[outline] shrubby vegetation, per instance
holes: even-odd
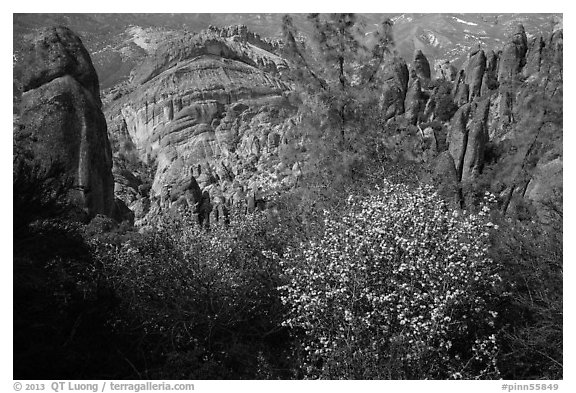
[[[558,215],[555,221],[546,225],[532,221],[523,221],[507,218],[498,220],[498,229],[492,233],[490,253],[493,259],[501,264],[501,276],[505,285],[503,294],[500,298],[500,316],[499,320],[501,351],[499,357],[502,377],[508,379],[563,379],[562,361],[563,353],[563,310],[562,219]]]
[[[283,341],[286,331],[280,324],[283,313],[276,288],[279,284],[279,265],[266,254],[280,252],[292,238],[284,226],[271,224],[263,213],[245,217],[237,216],[232,221],[230,227],[216,226],[209,232],[199,227],[190,219],[165,221],[159,229],[116,245],[108,241],[96,240],[92,242],[94,258],[101,262],[108,281],[121,301],[112,321],[114,330],[120,332],[133,331],[136,350],[142,357],[139,361],[158,365],[139,372],[145,378],[183,378],[187,379],[210,378],[265,378],[262,368],[269,367],[281,370],[281,375],[288,377],[289,368],[277,355],[289,349]]]
[[[453,212],[430,188],[411,189],[385,182],[378,192],[368,199],[350,203],[348,210],[342,217],[326,213],[324,235],[286,253],[281,262],[287,284],[283,288],[283,301],[290,310],[284,325],[303,331],[302,343],[307,354],[304,365],[306,374],[311,377],[361,379],[404,378],[493,378],[499,376],[496,360],[497,351],[495,320],[498,314],[494,308],[501,281],[498,267],[488,255],[488,232],[493,225],[487,217],[489,207],[484,207],[477,215]]]
[[[143,234],[116,227],[74,225],[54,220],[40,220],[30,225],[26,246],[15,250],[15,346],[21,349],[15,359],[15,376],[39,376],[117,378],[514,378],[562,378],[562,293],[561,232],[535,224],[502,218],[487,205],[473,213],[453,210],[430,189],[381,180],[367,195],[352,196],[323,213],[313,206],[294,216],[294,202],[278,200],[274,211],[233,217],[230,226],[215,226],[209,231],[199,229],[190,218],[166,219],[158,227]]]
[[[188,214],[162,217],[155,227],[140,232],[99,216],[88,225],[74,224],[62,218],[67,207],[66,180],[58,176],[58,168],[45,170],[14,157],[14,317],[14,378],[60,378],[265,379],[312,378],[513,379],[562,378],[562,217],[560,211],[545,224],[504,214],[484,187],[478,187],[479,203],[466,211],[456,210],[429,187],[419,185],[419,165],[402,157],[411,155],[411,128],[398,122],[381,123],[370,84],[354,84],[354,61],[343,53],[374,57],[362,74],[370,80],[370,72],[391,45],[385,24],[372,53],[356,45],[357,23],[353,16],[333,16],[323,22],[316,14],[312,19],[324,57],[306,55],[289,20],[283,25],[289,48],[300,60],[300,101],[301,128],[293,130],[292,143],[282,153],[284,162],[301,164],[302,173],[297,186],[272,200],[268,210],[246,215],[233,212],[229,225],[213,225],[210,230],[201,229]],[[428,125],[438,130],[454,110],[448,94],[449,85],[439,83],[438,120]],[[130,153],[119,158],[135,169],[138,163]],[[522,177],[533,168],[525,164],[512,180]],[[327,38],[341,29],[345,34],[336,41]],[[535,148],[517,158],[524,163]]]

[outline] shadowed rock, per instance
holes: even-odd
[[[22,67],[22,80],[24,92],[37,88],[57,78],[68,75],[75,79],[82,86],[89,91],[100,107],[99,83],[97,75],[89,55],[78,36],[66,27],[53,27],[41,31],[25,51],[23,56]]]
[[[527,50],[527,38],[523,25],[519,25],[516,30],[511,39],[504,47],[501,55],[498,73],[498,79],[500,83],[511,80],[518,74],[525,63],[525,57]]]
[[[467,126],[472,106],[469,104],[465,104],[464,106],[460,107],[454,116],[450,124],[449,143],[449,148],[448,150],[454,161],[454,163],[457,173],[459,181],[462,177],[462,168],[466,151],[466,147],[468,142],[468,128]]]
[[[486,68],[483,78],[481,88],[481,96],[485,96],[487,94],[492,90],[496,90],[498,87],[497,73],[498,71],[498,57],[492,49],[487,55]]]
[[[465,83],[460,83],[456,92],[454,99],[455,104],[459,107],[468,103],[469,91],[469,85]]]
[[[417,122],[421,114],[424,110],[426,102],[422,92],[420,79],[415,75],[414,76],[416,77],[411,79],[411,83],[406,95],[405,106],[405,115],[409,123],[415,125]]]
[[[457,69],[448,61],[446,61],[440,65],[439,70],[439,77],[447,80],[451,82],[455,81],[458,73]]]
[[[474,114],[473,119],[470,125],[466,144],[465,153],[462,166],[462,172],[461,181],[469,181],[474,180],[482,171],[484,163],[484,151],[489,138],[488,134],[487,123],[490,106],[490,100],[488,99],[480,102],[476,108]]]
[[[485,54],[483,50],[479,50],[471,52],[469,59],[468,65],[465,72],[465,83],[469,85],[469,101],[471,101],[476,97],[480,96],[483,77],[486,69],[486,58]]]
[[[523,76],[527,77],[536,73],[540,71],[540,69],[543,57],[543,52],[546,45],[544,39],[541,37],[535,37],[531,43],[528,50],[527,55],[526,65],[523,71]]]
[[[98,79],[86,50],[77,36],[66,28],[59,27],[43,30],[28,48],[24,57],[26,61],[24,75],[26,90],[22,97],[21,118],[22,129],[19,134],[29,145],[38,160],[47,166],[53,161],[61,162],[64,166],[68,177],[74,180],[74,188],[70,193],[73,202],[90,217],[100,214],[112,216],[114,207],[114,182],[112,174],[112,155],[107,133],[106,122],[102,112],[98,86]]]
[[[454,206],[459,206],[459,183],[458,174],[452,156],[448,151],[444,151],[437,156],[433,164],[432,173],[432,181],[436,186],[439,194],[445,197],[453,202]]]
[[[417,76],[423,79],[430,79],[431,75],[430,66],[428,60],[422,52],[421,50],[416,50],[415,54],[413,66]]]
[[[386,62],[382,67],[384,84],[380,103],[386,119],[389,119],[394,116],[404,113],[404,103],[408,86],[409,75],[407,66],[405,60],[395,57]]]

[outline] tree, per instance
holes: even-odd
[[[304,100],[304,104],[313,107],[316,116],[323,115],[327,120],[321,123],[322,130],[338,130],[341,143],[346,140],[346,133],[351,126],[366,122],[367,109],[372,110],[378,98],[378,72],[386,57],[394,47],[392,35],[392,21],[384,20],[375,32],[368,32],[355,14],[331,14],[324,17],[319,14],[309,14],[308,19],[312,26],[312,34],[309,47],[298,39],[299,35],[289,14],[283,17],[284,54],[292,63],[289,79]]]
[[[287,139],[292,141],[290,148],[284,147],[283,161],[290,166],[297,162],[302,173],[298,191],[302,194],[301,200],[314,201],[314,205],[321,210],[345,198],[347,188],[357,187],[354,182],[363,180],[378,153],[376,138],[380,136],[378,103],[381,92],[380,70],[394,47],[391,30],[393,24],[387,19],[374,31],[368,31],[358,16],[351,14],[332,14],[328,15],[310,14],[307,19],[312,31],[305,43],[288,14],[283,19],[283,55],[290,61],[290,68],[283,76],[292,87],[298,107],[299,123],[288,132]]]

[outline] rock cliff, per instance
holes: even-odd
[[[116,212],[113,192],[112,161],[112,153],[107,135],[106,122],[101,107],[98,79],[89,55],[79,38],[67,28],[57,27],[44,30],[38,34],[24,53],[23,82],[24,90],[21,103],[19,139],[29,146],[36,158],[45,166],[57,161],[64,165],[67,176],[73,180],[75,186],[70,192],[73,202],[90,217],[100,214],[111,216]]]
[[[233,197],[242,188],[262,188],[268,176],[276,176],[269,161],[273,160],[284,134],[286,115],[290,110],[287,95],[289,87],[279,79],[279,72],[287,66],[284,60],[263,48],[274,49],[274,45],[266,42],[246,30],[244,25],[230,28],[211,28],[197,35],[187,34],[167,44],[133,73],[133,77],[129,91],[107,105],[106,113],[114,135],[126,135],[134,145],[141,159],[155,166],[155,172],[150,192],[152,201],[160,201],[160,207],[169,208],[184,195],[178,184],[184,178],[193,177],[207,197],[200,201],[176,204],[190,207],[196,203],[213,205],[210,209],[196,208],[200,218],[223,209],[220,204],[230,208]],[[169,193],[170,197],[163,198],[163,193]],[[281,173],[279,181],[287,174]]]

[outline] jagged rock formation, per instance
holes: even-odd
[[[468,103],[470,94],[469,89],[469,85],[465,83],[460,83],[457,85],[457,89],[455,95],[455,104],[459,107],[464,105]]]
[[[421,50],[417,50],[414,57],[413,68],[416,73],[416,77],[423,79],[430,79],[431,75],[430,66],[428,60]]]
[[[487,53],[486,67],[484,75],[482,79],[482,83],[481,87],[480,96],[486,96],[489,92],[498,88],[498,81],[497,77],[498,65],[498,55],[492,50]]]
[[[90,217],[100,214],[111,216],[115,214],[115,207],[113,191],[112,162],[111,148],[107,136],[105,119],[101,109],[98,79],[88,53],[77,36],[67,28],[57,27],[44,30],[36,36],[33,42],[24,53],[23,70],[24,91],[21,104],[21,127],[18,138],[24,140],[34,152],[35,158],[47,166],[53,161],[61,162],[65,167],[66,175],[74,180],[74,189],[70,191],[74,203]]]
[[[414,73],[410,83],[410,85],[406,94],[405,107],[405,112],[407,120],[411,124],[416,124],[421,114],[424,110],[426,100],[423,94],[420,80],[416,74]]]
[[[437,156],[433,163],[433,167],[430,181],[436,186],[439,194],[445,197],[449,200],[456,206],[460,206],[459,195],[459,183],[458,174],[452,157],[448,151],[444,151]]]
[[[458,71],[450,62],[446,60],[438,66],[438,77],[447,80],[451,82],[455,82],[458,72]]]
[[[468,124],[472,107],[472,104],[466,104],[458,109],[452,120],[450,125],[449,142],[449,151],[454,161],[458,181],[462,180],[462,175],[467,143],[468,143],[468,135],[469,129]]]
[[[502,52],[489,51],[486,57],[481,49],[472,52],[468,62],[460,72],[452,90],[455,104],[460,107],[451,120],[448,129],[448,151],[454,163],[457,181],[461,186],[456,193],[463,204],[468,204],[473,192],[474,185],[482,174],[486,161],[488,142],[492,143],[492,153],[511,142],[522,147],[520,152],[506,154],[525,154],[519,158],[521,164],[514,164],[504,156],[490,158],[503,160],[503,164],[491,162],[493,179],[496,189],[501,188],[500,177],[511,179],[506,191],[500,194],[504,210],[522,206],[521,199],[529,200],[534,203],[541,218],[562,193],[561,166],[561,119],[551,119],[549,123],[542,120],[547,106],[562,104],[562,30],[556,31],[549,39],[535,38],[528,46],[524,28],[519,26]],[[536,153],[526,146],[533,146],[540,137],[547,140],[546,148]],[[438,162],[444,162],[445,155],[440,159],[442,153],[437,158]],[[554,189],[554,192],[544,192],[545,189]],[[543,173],[550,176],[545,181]],[[468,188],[472,193],[467,196]]]
[[[162,46],[140,66],[133,71],[132,82],[136,85],[140,85],[149,81],[164,71],[175,66],[180,62],[203,56],[211,56],[234,60],[247,65],[264,70],[271,73],[276,73],[287,66],[285,60],[251,43],[246,39],[235,39],[236,35],[229,37],[227,33],[212,29],[198,34],[185,33]]]
[[[227,217],[233,198],[241,186],[260,187],[271,180],[283,181],[289,173],[273,173],[273,166],[286,126],[286,111],[291,111],[287,96],[289,89],[277,76],[280,69],[286,65],[284,60],[255,44],[272,45],[261,40],[241,26],[230,28],[212,28],[196,36],[188,35],[167,45],[148,62],[135,70],[131,91],[109,104],[107,112],[113,135],[126,135],[135,146],[142,159],[155,165],[155,173],[150,192],[152,205],[158,203],[160,209],[187,208],[206,226],[212,220]],[[207,192],[203,199],[186,197],[186,192],[177,184],[190,175],[195,179],[202,193]],[[142,209],[148,204],[140,202],[137,208]],[[188,45],[182,47],[182,40]]]
[[[133,74],[131,91],[110,104],[107,111],[114,134],[126,134],[136,146],[141,158],[155,164],[156,171],[149,196],[130,201],[139,212],[182,207],[193,211],[204,225],[222,219],[234,205],[249,212],[264,204],[266,183],[290,186],[298,179],[299,168],[286,169],[278,159],[278,150],[285,144],[299,142],[286,140],[292,121],[288,87],[276,77],[287,64],[271,52],[277,48],[271,44],[264,50],[265,43],[242,26],[212,29],[197,36],[187,35],[164,48]],[[489,146],[496,146],[511,135],[510,128],[526,115],[518,109],[527,99],[511,87],[511,72],[536,81],[547,95],[561,90],[561,80],[562,32],[557,32],[550,40],[536,40],[524,46],[524,28],[518,28],[504,52],[485,51],[479,47],[470,52],[468,61],[458,73],[450,63],[444,62],[438,66],[441,81],[430,80],[430,65],[422,52],[417,50],[411,76],[405,61],[391,56],[380,69],[380,76],[383,83],[380,104],[384,119],[412,128],[411,137],[418,136],[419,142],[407,145],[420,146],[424,153],[409,153],[410,159],[431,164],[438,181],[442,170],[449,172],[444,191],[453,193],[458,203],[467,203],[465,185],[474,183],[482,175]],[[184,197],[186,193],[178,184],[189,176],[194,177],[199,187],[194,198]]]
[[[462,150],[465,150],[462,165],[462,170],[461,181],[473,181],[482,171],[484,163],[484,152],[489,138],[488,135],[487,123],[490,105],[489,99],[479,102],[474,109],[474,115],[469,128],[466,145]]]
[[[233,40],[252,44],[271,53],[276,53],[280,45],[279,41],[275,40],[268,40],[262,37],[258,34],[248,30],[247,25],[241,25],[221,27],[213,26],[212,25],[208,27],[208,31],[216,34],[223,38],[232,38]]]
[[[498,79],[501,83],[512,80],[521,70],[521,69],[525,64],[525,57],[527,50],[527,39],[524,27],[519,24],[510,42],[505,45],[500,56],[500,63],[498,73]]]
[[[484,73],[486,69],[486,57],[484,51],[480,49],[478,49],[471,52],[469,56],[468,64],[465,71],[465,82],[469,87],[469,95],[468,100],[469,102],[473,100],[480,95],[481,89]]]
[[[393,57],[386,62],[382,67],[383,73],[382,79],[384,83],[381,100],[381,109],[384,114],[386,119],[390,119],[394,116],[403,114],[405,109],[404,106],[404,99],[405,101],[408,86],[409,76],[408,68],[405,61],[396,57]]]

